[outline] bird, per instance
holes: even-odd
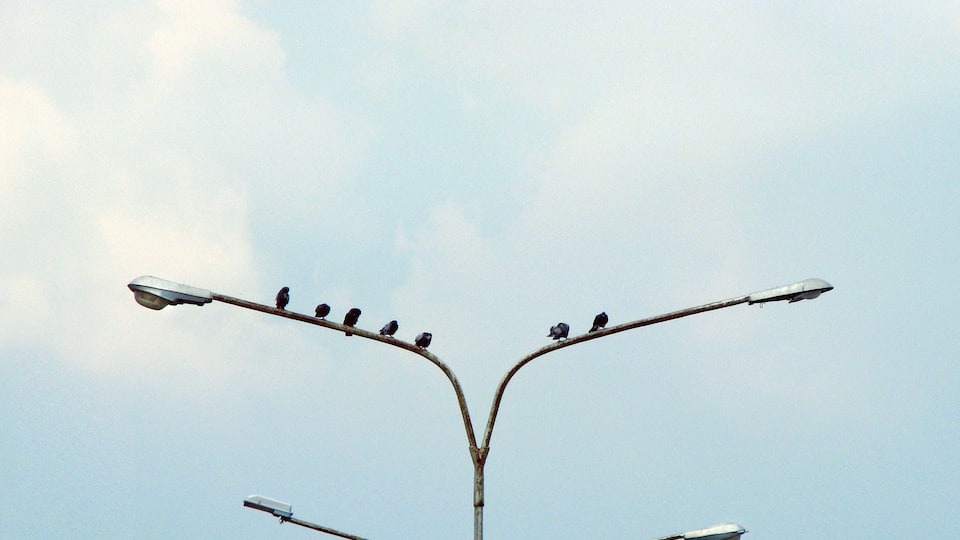
[[[563,338],[567,338],[569,333],[569,324],[561,322],[556,325],[551,327],[550,332],[547,337],[552,337],[552,339],[557,340]]]
[[[289,302],[289,287],[284,286],[279,291],[276,296],[276,305],[277,309],[284,310]]]
[[[331,309],[329,305],[325,303],[322,303],[316,306],[315,313],[316,317],[323,319],[330,313]]]
[[[415,346],[426,349],[430,345],[432,338],[432,334],[429,332],[422,332],[416,336],[415,341]]]
[[[343,324],[349,327],[354,327],[358,321],[359,317],[361,314],[361,310],[357,308],[351,308],[347,313],[344,319]],[[344,332],[347,337],[354,335],[349,332]]]
[[[593,332],[598,330],[604,328],[608,321],[608,317],[605,312],[601,312],[595,316],[592,327],[588,332]]]
[[[381,329],[379,333],[380,335],[391,336],[391,337],[395,334],[398,329],[398,322],[395,320],[391,320],[390,322],[384,325]]]

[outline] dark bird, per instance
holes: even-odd
[[[422,332],[416,336],[415,341],[415,345],[421,348],[426,348],[430,345],[432,338],[432,334],[429,332]]]
[[[357,308],[351,308],[347,313],[344,319],[343,324],[349,327],[353,327],[357,324],[359,317],[361,314],[361,310]],[[351,336],[354,334],[347,332],[344,334],[347,336]]]
[[[592,327],[588,332],[593,332],[605,327],[608,321],[608,317],[605,312],[601,312],[595,316]]]
[[[392,320],[383,326],[380,331],[380,335],[393,336],[398,329],[398,323],[396,320]]]
[[[276,307],[283,311],[289,302],[289,287],[284,286],[276,295]]]
[[[547,337],[552,337],[552,339],[557,340],[563,338],[567,338],[569,333],[569,324],[561,322],[556,325],[551,327],[550,332]]]
[[[316,306],[315,313],[316,317],[323,319],[330,313],[331,309],[329,305],[325,303],[323,303]]]

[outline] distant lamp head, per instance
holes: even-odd
[[[747,532],[742,526],[732,523],[727,523],[684,533],[682,537],[686,540],[739,540],[741,536]]]
[[[747,532],[743,527],[734,523],[726,523],[670,536],[660,538],[656,540],[739,540],[743,534]]]
[[[832,290],[834,287],[827,282],[821,279],[811,278],[792,284],[776,288],[751,293],[748,298],[749,304],[760,303],[785,300],[791,303],[807,299],[814,299],[818,297],[823,293]]]
[[[291,505],[271,498],[258,495],[251,495],[244,500],[243,505],[247,507],[266,512],[278,517],[282,520],[291,518],[293,514]]]
[[[134,293],[135,300],[141,305],[150,309],[159,310],[169,305],[185,304],[202,305],[212,301],[212,295],[210,291],[176,283],[152,276],[142,276],[135,279],[128,284],[128,288]]]

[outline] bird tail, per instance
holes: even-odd
[[[589,331],[590,332],[594,332],[598,330],[599,330],[599,326],[594,325]]]

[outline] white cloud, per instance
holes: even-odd
[[[244,76],[245,84],[255,79],[250,74],[268,81],[277,79],[281,73],[284,55],[275,36],[236,12],[234,2],[214,0],[203,2],[191,2],[175,0],[157,2],[164,16],[163,22],[152,34],[147,43],[154,62],[154,74],[160,81],[170,84],[185,80],[204,79],[212,74],[220,84],[224,84],[223,74],[231,72]]]
[[[56,243],[58,237],[71,238],[74,231],[49,227],[60,219],[62,211],[69,211],[69,206],[47,195],[55,189],[53,175],[69,168],[76,156],[76,133],[58,111],[42,89],[31,83],[0,79],[0,121],[3,137],[0,152],[0,250],[3,255],[3,263],[0,267],[0,287],[4,291],[0,300],[0,319],[6,339],[14,343],[32,343],[43,333],[55,307],[51,300],[55,296],[38,271],[50,262],[45,248]],[[44,225],[45,234],[37,236],[35,228]]]
[[[131,326],[130,310],[138,310],[124,284],[144,272],[196,285],[241,292],[259,289],[260,270],[251,237],[252,197],[261,196],[259,210],[272,212],[291,207],[301,216],[310,205],[337,208],[334,200],[317,203],[348,171],[358,151],[357,139],[341,134],[344,117],[327,102],[298,95],[288,84],[283,73],[283,53],[274,35],[237,13],[232,3],[160,2],[161,16],[145,7],[105,13],[86,29],[90,49],[78,48],[58,61],[65,65],[88,62],[93,73],[124,75],[97,80],[98,92],[59,93],[59,81],[42,72],[35,78],[0,78],[0,248],[4,261],[0,266],[0,318],[6,343],[38,347],[41,336],[56,336],[44,345],[67,361],[87,368],[135,375],[130,368],[196,371],[178,360],[206,355],[205,369],[223,372],[230,363],[215,360],[238,350],[184,334],[181,323],[155,316],[151,324],[180,337],[150,344],[141,327]],[[222,319],[199,324],[228,344],[246,341]],[[60,37],[41,32],[28,46],[44,50]],[[266,332],[245,342],[250,348],[271,338]],[[23,16],[27,24],[40,25],[42,21]]]

